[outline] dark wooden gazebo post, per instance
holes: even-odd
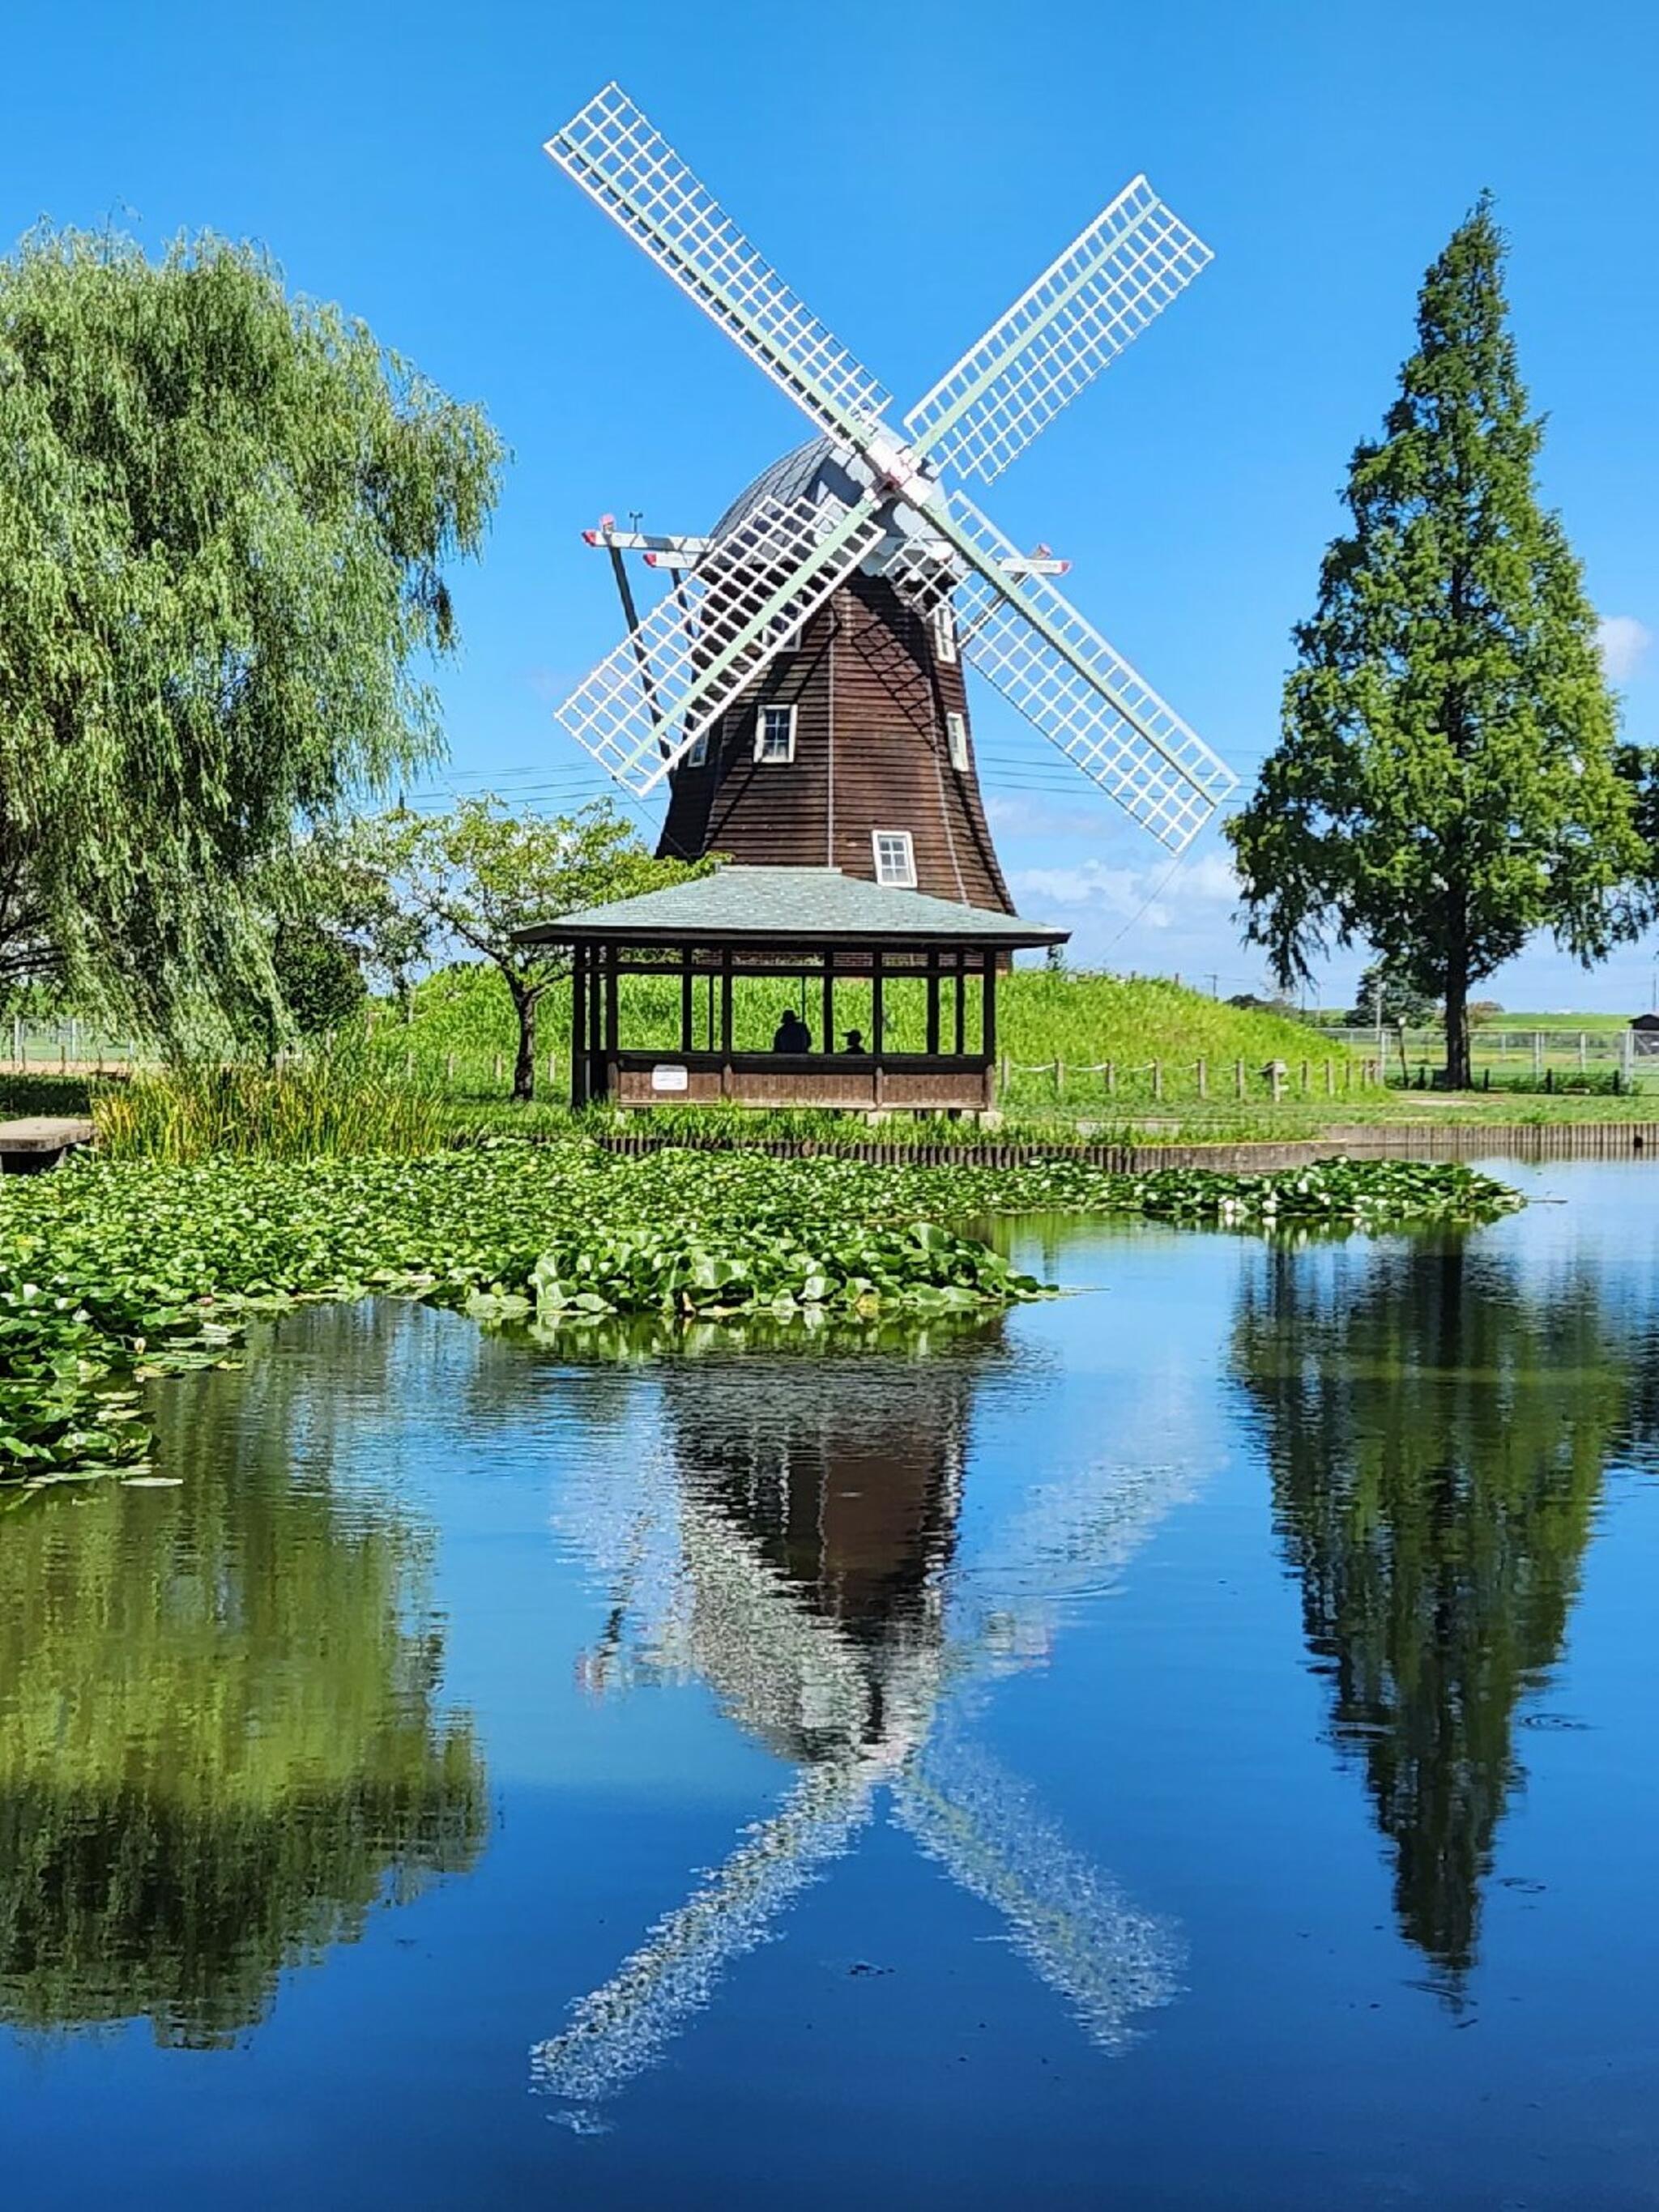
[[[965,1052],[966,953],[958,947],[954,955],[954,1052],[958,1058],[963,1057]]]
[[[930,948],[927,956],[927,995],[926,1051],[931,1056],[937,1056],[939,1051],[940,977],[940,956],[937,948]]]
[[[997,1049],[996,1000],[997,955],[988,948],[981,955],[982,984],[982,1012],[981,1049],[987,1067],[986,1082],[988,1103],[994,1103],[996,1093],[996,1056]]]
[[[833,948],[825,948],[823,957],[822,1005],[822,1027],[821,1048],[824,1054],[832,1054],[835,1048],[834,998],[834,968],[835,956]]]
[[[586,1103],[585,1056],[586,1023],[587,946],[579,939],[572,948],[572,1009],[570,1031],[571,1070],[570,1083],[570,1100],[573,1111]]]
[[[587,1000],[588,1015],[586,1094],[590,1102],[605,1095],[603,1049],[602,946],[596,943],[590,950]]]
[[[732,1085],[733,1048],[733,953],[728,945],[720,950],[720,1023],[721,1095],[729,1095]]]
[[[682,950],[680,1048],[684,1054],[689,1054],[693,1048],[694,991],[693,952],[690,945]]]
[[[616,944],[608,944],[605,954],[605,1090],[607,1097],[614,1097],[619,1090],[619,976],[620,949]]]

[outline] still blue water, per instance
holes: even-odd
[[[817,1347],[538,1346],[404,1304],[301,1312],[257,1340],[244,1368],[164,1385],[155,1482],[54,1496],[0,1524],[0,2172],[18,2206],[955,2205],[1617,2207],[1659,2204],[1659,1710],[1653,1593],[1659,1571],[1659,1170],[1598,1166],[1509,1170],[1541,1203],[1474,1235],[1300,1245],[1081,1222],[1015,1224],[1012,1248],[1079,1293],[956,1334]]]

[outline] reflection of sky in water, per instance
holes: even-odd
[[[1461,1262],[1398,1241],[1269,1252],[1250,1240],[1094,1224],[1012,1228],[1021,1257],[1092,1289],[910,1359],[894,1352],[841,1378],[832,1359],[594,1365],[415,1308],[297,1315],[241,1374],[196,1377],[171,1394],[162,1458],[182,1487],[52,1500],[40,1541],[62,1557],[53,1622],[12,1605],[0,1689],[0,2149],[18,2201],[439,2207],[466,2203],[1095,2201],[1295,2205],[1639,2203],[1659,2153],[1647,2081],[1659,1934],[1650,1901],[1659,1785],[1650,1589],[1659,1559],[1654,1170],[1553,1168],[1523,1179],[1565,1199],[1481,1233]],[[189,1910],[246,1938],[198,1954],[236,2051],[159,2046],[150,2017],[202,1997],[156,1968],[195,1869],[224,1877]],[[86,1845],[129,1833],[145,1844],[142,1885]],[[289,1855],[250,1912],[241,1873],[287,1837]],[[28,1956],[73,1911],[74,1950]],[[167,1697],[139,1695],[160,1652]]]

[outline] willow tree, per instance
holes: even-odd
[[[58,973],[84,999],[169,1029],[193,1003],[274,994],[264,915],[270,865],[304,821],[326,818],[352,793],[384,787],[430,756],[439,739],[429,660],[455,642],[448,566],[478,549],[495,492],[502,448],[479,410],[454,403],[338,310],[288,297],[279,271],[258,250],[209,236],[180,241],[155,262],[121,237],[37,231],[0,268],[0,982]]]
[[[1316,614],[1295,632],[1299,658],[1285,686],[1281,734],[1248,805],[1231,824],[1251,939],[1266,946],[1281,985],[1307,979],[1315,953],[1364,938],[1401,983],[1444,1003],[1447,1082],[1468,1082],[1468,992],[1542,929],[1589,965],[1635,918],[1626,890],[1644,872],[1629,781],[1619,773],[1615,706],[1597,660],[1595,616],[1559,518],[1540,504],[1534,476],[1542,434],[1519,377],[1502,282],[1505,240],[1484,197],[1428,271],[1419,298],[1417,349],[1405,363],[1382,438],[1356,449],[1345,497],[1353,524],[1326,552]]]

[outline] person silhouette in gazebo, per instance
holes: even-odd
[[[793,1009],[788,1009],[782,1016],[774,1036],[772,1050],[776,1054],[810,1054],[812,1048],[811,1035],[805,1022]]]

